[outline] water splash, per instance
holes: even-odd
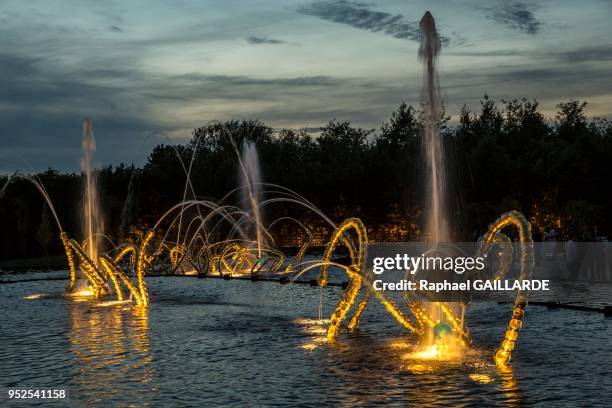
[[[436,242],[448,241],[449,237],[445,207],[445,190],[446,182],[443,149],[438,130],[438,124],[442,111],[442,102],[436,66],[436,60],[441,50],[441,42],[436,29],[435,20],[428,10],[420,21],[421,41],[418,56],[423,63],[424,71],[424,78],[422,100],[424,111],[424,140],[427,169],[427,205],[428,215],[426,227],[426,231],[431,241]]]

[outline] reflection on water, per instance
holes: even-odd
[[[50,281],[0,285],[0,387],[52,387],[68,389],[71,406],[139,406],[298,405],[302,403],[353,406],[385,403],[414,406],[587,406],[606,405],[599,396],[612,394],[610,381],[612,321],[598,314],[530,307],[511,367],[499,370],[492,362],[492,354],[504,332],[509,305],[473,303],[467,317],[475,344],[460,358],[444,361],[419,358],[417,340],[392,322],[382,306],[373,304],[357,333],[341,333],[333,344],[325,342],[325,323],[312,318],[318,314],[319,290],[305,285],[282,285],[260,282],[175,278],[149,278],[147,282],[154,301],[147,310],[120,303],[96,304],[62,296],[64,281]],[[326,317],[340,297],[340,288],[327,288],[323,293]]]
[[[157,390],[151,384],[154,373],[149,344],[147,309],[142,307],[126,307],[122,305],[113,305],[109,307],[84,307],[79,303],[68,303],[70,318],[70,329],[69,334],[70,350],[75,356],[78,369],[74,393],[87,396],[86,403],[98,403],[124,399],[123,393],[131,394],[131,401],[138,402],[144,389],[148,394]]]
[[[394,338],[387,341],[364,333],[341,340],[322,351],[322,359],[326,372],[332,374],[333,380],[328,381],[330,385],[326,390],[329,401],[345,401],[351,404],[364,404],[391,403],[401,401],[417,406],[455,406],[461,403],[472,403],[481,402],[514,405],[515,396],[498,391],[503,381],[496,372],[496,368],[490,360],[488,354],[472,350],[461,358],[450,360],[437,360],[418,358],[419,347],[411,345],[419,340],[415,338]],[[517,387],[512,390],[518,392]]]
[[[508,406],[521,406],[525,405],[526,401],[525,397],[520,390],[518,382],[514,375],[514,373],[511,365],[503,367],[496,366],[498,371],[501,384],[501,390],[505,398],[505,402],[506,402]]]

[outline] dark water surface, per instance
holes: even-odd
[[[361,329],[354,334],[342,333],[333,345],[318,343],[321,327],[307,322],[317,316],[319,289],[304,285],[281,285],[277,283],[170,277],[147,278],[152,303],[147,310],[121,305],[102,307],[60,296],[67,281],[42,281],[0,285],[0,387],[5,395],[7,388],[66,388],[70,397],[56,406],[123,406],[300,405],[334,404],[347,406],[383,404],[427,406],[609,406],[612,395],[612,319],[596,313],[529,307],[510,370],[502,372],[491,363],[491,356],[502,337],[512,306],[484,303],[471,305],[467,318],[474,340],[473,350],[462,361],[434,362],[409,357],[414,340],[374,301],[363,315]],[[340,296],[340,288],[324,288],[323,297],[327,317]],[[3,394],[0,405],[29,406],[36,402],[9,402]],[[37,292],[51,297],[28,300],[23,298]]]

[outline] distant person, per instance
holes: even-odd
[[[571,237],[565,244],[565,259],[568,271],[568,279],[575,282],[578,274],[578,253],[576,241],[576,237]]]
[[[566,295],[569,302],[575,290],[582,292],[588,292],[588,287],[585,287],[578,284],[580,271],[586,254],[586,246],[582,243],[578,243],[577,237],[574,234],[565,244],[565,258],[568,271],[568,275],[566,287]]]

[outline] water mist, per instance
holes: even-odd
[[[261,186],[262,181],[258,154],[255,144],[244,140],[242,150],[241,166],[239,175],[241,180],[242,190],[242,201],[245,211],[250,212],[254,220],[258,253],[259,257],[262,253],[262,242],[263,236],[262,225],[262,215],[258,203],[261,198]]]
[[[425,231],[430,241],[441,242],[450,240],[445,209],[445,191],[446,183],[443,148],[439,135],[438,126],[442,110],[442,103],[436,65],[436,60],[441,50],[441,42],[437,32],[434,19],[430,12],[426,12],[420,21],[421,41],[419,51],[419,59],[423,62],[424,72],[424,79],[422,97],[422,102],[424,110],[424,146],[426,162],[426,175],[427,197],[426,207],[427,218]]]
[[[83,127],[83,137],[82,141],[83,157],[81,161],[81,168],[84,181],[83,192],[83,234],[84,238],[87,242],[87,254],[92,261],[97,262],[100,243],[99,237],[103,232],[103,227],[101,219],[98,197],[97,182],[93,161],[93,157],[96,147],[93,134],[92,123],[90,119],[85,119]]]

